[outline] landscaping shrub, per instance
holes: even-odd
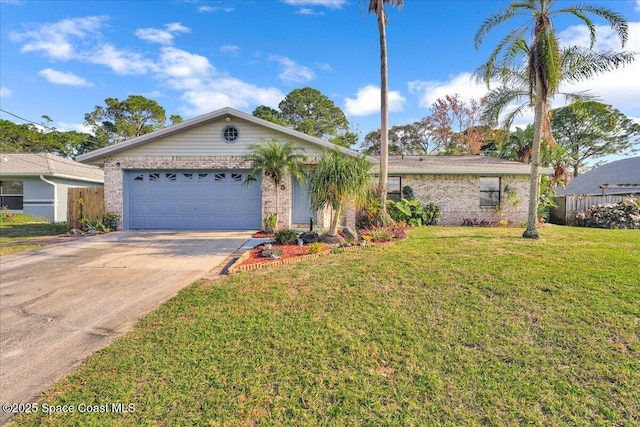
[[[392,219],[397,222],[403,222],[412,227],[417,227],[425,225],[437,225],[441,216],[441,210],[435,203],[431,202],[425,206],[418,200],[410,200],[403,198],[399,202],[392,201],[388,201],[388,210]]]
[[[322,251],[325,245],[323,243],[317,242],[315,242],[308,245],[308,250],[310,254],[314,254],[318,253]]]
[[[410,186],[407,185],[402,188],[402,197],[408,200],[414,200],[415,198],[413,188]]]
[[[294,230],[288,229],[277,229],[274,234],[274,239],[275,243],[283,245],[296,243],[297,238],[297,234]]]
[[[439,222],[442,214],[441,210],[439,206],[433,202],[430,202],[426,205],[424,205],[424,209],[426,213],[427,219],[424,225],[437,225]]]
[[[579,226],[614,229],[621,228],[640,229],[640,201],[634,197],[628,197],[615,204],[603,204],[591,207],[584,211],[579,211],[575,213],[575,225]]]

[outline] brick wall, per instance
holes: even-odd
[[[442,209],[441,225],[461,225],[465,218],[475,218],[479,220],[498,221],[494,207],[480,207],[480,175],[403,175],[400,182],[403,187],[408,185],[413,188],[415,197],[424,203],[435,202]],[[527,215],[529,188],[529,175],[505,175],[500,177],[502,190],[507,185],[516,192],[519,202],[516,207],[511,207],[504,213],[503,218],[517,224],[526,221]]]
[[[136,169],[143,170],[169,170],[243,169],[248,169],[251,165],[241,156],[220,156],[214,157],[190,156],[143,157],[113,156],[105,159],[104,167],[105,175],[105,210],[120,214],[118,228],[123,229],[123,171]],[[292,189],[290,177],[286,177],[285,182],[285,188],[279,191],[279,204],[278,227],[287,228],[291,226]],[[263,177],[261,186],[262,198],[262,218],[274,212],[276,196],[275,186],[270,178]],[[351,213],[347,223],[355,224],[355,211]],[[327,227],[322,218],[317,226]],[[314,158],[310,160],[318,160]]]

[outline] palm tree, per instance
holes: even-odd
[[[306,178],[304,173],[305,169],[306,156],[296,153],[304,150],[297,147],[293,140],[282,145],[276,138],[263,144],[254,144],[250,146],[250,154],[245,158],[252,163],[251,170],[244,184],[248,185],[256,180],[256,176],[263,175],[271,179],[274,185],[276,194],[275,201],[275,213],[277,218],[279,211],[279,191],[286,189],[284,181],[288,175],[295,177],[299,182],[304,182]]]
[[[371,176],[368,172],[372,165],[366,160],[364,155],[356,158],[346,156],[336,149],[329,152],[325,152],[314,169],[309,181],[309,192],[312,210],[320,211],[326,208],[331,208],[330,228],[326,235],[330,238],[338,238],[339,220],[347,203],[352,202],[358,206],[365,202],[372,186]]]
[[[530,17],[526,22],[512,30],[503,37],[491,54],[489,59],[479,70],[488,86],[493,78],[499,76],[504,84],[508,84],[515,77],[522,79],[528,83],[527,95],[534,108],[534,132],[531,161],[531,177],[527,227],[522,237],[539,239],[537,227],[537,209],[540,187],[538,174],[540,163],[540,145],[543,134],[550,135],[550,122],[548,117],[549,101],[558,91],[561,80],[565,77],[576,80],[590,77],[597,73],[610,70],[633,60],[633,54],[617,54],[613,53],[595,54],[591,51],[573,47],[562,51],[553,24],[553,19],[560,15],[571,14],[586,24],[589,30],[591,49],[596,43],[596,27],[586,14],[590,14],[603,18],[613,28],[624,46],[628,36],[628,24],[621,15],[603,7],[585,4],[552,9],[557,0],[514,0],[510,5],[486,19],[481,25],[473,39],[476,49],[480,46],[484,38],[492,29],[516,16]],[[518,70],[514,66],[524,58],[526,62],[525,68]],[[529,42],[525,38],[527,33],[532,34]],[[562,71],[570,72],[566,77]]]
[[[382,211],[382,219],[383,223],[388,223],[390,219],[386,210],[386,197],[388,166],[388,142],[389,138],[388,115],[388,74],[387,57],[386,26],[388,22],[388,18],[385,8],[385,3],[399,8],[403,6],[405,0],[370,0],[368,12],[376,14],[379,33],[380,52],[381,98],[381,142],[379,186],[382,206],[384,207]]]

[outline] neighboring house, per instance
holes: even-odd
[[[311,165],[316,162],[324,151],[337,148],[346,155],[359,156],[356,152],[230,108],[224,108],[151,133],[81,155],[78,161],[103,166],[105,174],[105,210],[121,214],[119,229],[204,229],[208,230],[261,229],[265,216],[275,211],[275,189],[271,179],[261,178],[249,185],[244,185],[252,163],[246,160],[251,145],[276,139],[282,143],[294,140]],[[279,227],[308,226],[310,218],[316,216],[310,211],[306,188],[295,180],[289,179],[279,193],[280,197]],[[347,214],[347,225],[355,226],[355,209]],[[326,214],[317,218],[318,227],[328,226]]]
[[[557,190],[557,195],[561,196],[572,195],[594,195],[598,196],[613,195],[621,195],[636,194],[640,193],[640,157],[633,157],[612,162],[596,168],[574,178],[566,188]]]
[[[23,213],[38,217],[43,217],[55,222],[63,222],[67,220],[67,190],[71,187],[87,187],[102,186],[104,181],[103,171],[99,169],[48,153],[0,153],[0,204],[2,208],[14,213]]]
[[[561,225],[574,224],[576,212],[586,210],[595,205],[616,203],[624,199],[627,195],[640,194],[640,157],[634,157],[609,163],[591,170],[573,179],[566,188],[557,190],[557,195],[554,199],[556,207],[550,209],[550,222]]]
[[[518,225],[527,219],[531,169],[530,165],[494,157],[480,156],[390,156],[388,172],[388,195],[390,199],[399,198],[403,187],[410,186],[413,190],[415,198],[425,203],[434,202],[442,209],[441,225],[461,225],[465,219],[493,222],[504,219]],[[499,217],[497,208],[502,204],[503,208]],[[551,173],[545,168],[541,168],[540,173]],[[517,198],[517,206],[510,203]],[[507,193],[514,194],[511,198],[507,197]]]

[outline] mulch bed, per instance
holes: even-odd
[[[281,249],[283,252],[279,259],[284,260],[309,255],[309,246],[307,245],[300,246],[296,245],[279,245],[273,244],[273,248]],[[247,259],[243,261],[241,265],[264,263],[271,263],[279,260],[277,259],[272,259],[260,256],[260,252],[264,249],[263,244],[251,249]],[[331,250],[330,246],[325,245],[321,252],[325,252]]]

